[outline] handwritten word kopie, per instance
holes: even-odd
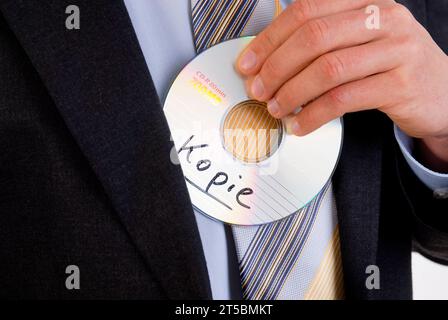
[[[255,192],[250,187],[236,188],[238,191],[235,190],[236,184],[229,181],[229,174],[219,169],[212,177],[204,188],[195,183],[187,177],[185,177],[187,182],[202,192],[231,210],[233,210],[232,206],[231,206],[209,192],[218,188],[225,188],[228,193],[235,192],[235,200],[238,205],[247,209],[251,208],[247,203],[243,202],[243,197],[248,196]],[[205,172],[211,169],[213,165],[211,159],[200,159],[193,163],[192,162],[192,155],[194,151],[199,149],[208,148],[209,144],[190,144],[195,136],[191,135],[178,151],[179,157],[185,150],[186,156],[186,160],[189,164],[193,164],[198,172]],[[238,179],[242,179],[242,175],[238,175]]]

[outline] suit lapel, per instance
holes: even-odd
[[[337,207],[341,241],[341,247],[347,298],[366,299],[370,298],[373,291],[367,290],[365,283],[367,275],[366,270],[367,266],[377,264],[377,251],[380,203],[382,156],[382,139],[377,128],[370,128],[370,124],[376,125],[379,114],[374,112],[366,112],[355,114],[349,114],[344,117],[344,143],[338,166],[333,179]]]
[[[72,134],[103,186],[130,237],[169,298],[210,298],[211,294],[205,262],[199,235],[180,167],[172,164],[170,160],[171,147],[170,134],[158,99],[124,5],[121,1],[100,0],[96,1],[77,0],[81,15],[81,30],[66,30],[65,25],[65,9],[72,1],[53,0],[37,1],[12,1],[0,1],[0,9],[42,79]]]

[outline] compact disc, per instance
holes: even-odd
[[[337,118],[305,137],[298,137],[287,133],[284,121],[272,118],[267,111],[265,104],[251,99],[247,96],[243,80],[234,69],[234,64],[239,54],[253,37],[245,37],[222,42],[201,53],[182,70],[173,83],[164,104],[164,111],[169,125],[176,150],[172,155],[172,161],[180,163],[184,174],[193,206],[199,211],[208,216],[230,224],[245,225],[257,225],[271,222],[287,217],[304,207],[320,192],[331,177],[338,160],[342,142],[342,120]]]

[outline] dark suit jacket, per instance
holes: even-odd
[[[81,10],[81,30],[69,31],[65,28],[65,8],[74,1],[56,0],[0,0],[0,298],[163,298],[210,299],[211,292],[204,256],[190,201],[180,167],[172,164],[169,157],[171,147],[170,134],[148,70],[122,0],[76,0]],[[369,299],[408,299],[412,297],[410,258],[413,238],[420,252],[440,262],[448,262],[448,208],[446,200],[434,200],[431,192],[420,183],[405,164],[395,142],[391,121],[378,111],[345,115],[345,134],[343,152],[333,181],[339,217],[346,294],[348,298]],[[448,1],[408,0],[404,1],[444,50],[448,50]],[[81,290],[67,290],[65,268],[73,263],[81,270]],[[379,265],[381,273],[381,290],[366,290],[366,266]]]

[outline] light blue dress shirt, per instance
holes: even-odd
[[[190,0],[169,1],[165,0],[124,0],[144,56],[160,99],[163,102],[168,92],[170,85],[182,67],[195,57],[196,53],[194,46],[190,18]],[[204,251],[213,295],[213,299],[227,299],[231,297],[230,289],[228,248],[223,223],[210,219],[195,211],[196,219]],[[400,130],[396,128],[396,137],[408,164],[425,185],[434,190],[448,188],[448,174],[440,174],[427,169],[412,157],[412,139],[403,134]],[[292,0],[281,2],[284,9]]]

